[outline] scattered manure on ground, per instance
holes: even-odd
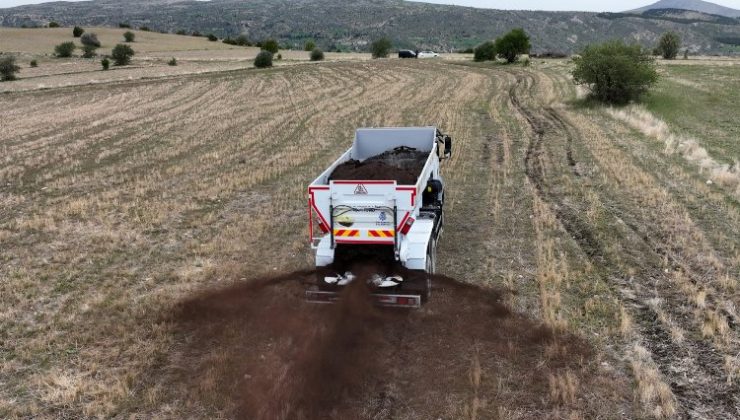
[[[478,405],[479,419],[497,415],[499,406],[536,412],[556,403],[548,400],[554,377],[562,372],[573,372],[587,382],[590,349],[581,339],[559,334],[506,308],[501,302],[501,292],[467,285],[443,276],[435,276],[431,300],[420,310],[378,308],[372,305],[369,287],[357,280],[342,291],[342,299],[335,305],[308,304],[304,300],[304,292],[315,280],[315,271],[299,271],[274,277],[243,282],[215,291],[205,291],[179,304],[174,316],[180,338],[177,351],[173,353],[177,381],[183,383],[189,395],[183,397],[236,418],[253,419],[303,419],[392,418],[413,413],[413,418],[447,418],[462,413],[473,395],[486,396]]]

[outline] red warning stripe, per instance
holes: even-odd
[[[394,232],[391,230],[369,230],[367,234],[371,237],[378,238],[391,238],[394,236]]]
[[[358,230],[342,229],[335,229],[333,234],[337,237],[359,237],[360,235],[360,231]]]

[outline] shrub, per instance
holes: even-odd
[[[214,42],[218,41],[218,37],[217,36],[213,34],[209,34],[207,37],[209,41]]]
[[[311,52],[310,56],[310,60],[313,61],[320,61],[324,60],[324,53],[321,49],[317,48],[314,48]]]
[[[85,58],[92,58],[96,56],[97,55],[96,53],[97,47],[93,45],[84,45],[82,48],[83,52],[82,57]]]
[[[118,44],[113,48],[111,56],[113,58],[115,66],[122,66],[126,65],[130,63],[131,59],[135,54],[134,50],[130,46],[123,44]]]
[[[123,34],[123,35],[125,42],[130,43],[135,42],[135,33],[131,32],[132,31],[128,31]]]
[[[185,30],[181,29],[179,30],[177,30],[176,33],[178,35],[187,35],[187,32]]]
[[[86,33],[81,36],[80,41],[84,46],[93,46],[97,48],[101,46],[101,43],[98,39],[96,34],[94,33]]]
[[[178,64],[176,58],[173,57],[168,63],[169,66],[177,66]]]
[[[201,37],[203,36],[200,32],[196,30],[197,31],[192,32],[191,36],[192,35],[194,37]]]
[[[11,81],[16,79],[16,73],[20,71],[20,67],[16,65],[16,58],[13,56],[2,56],[0,59],[0,81]]]
[[[529,37],[523,29],[519,28],[513,30],[496,40],[495,47],[498,55],[505,59],[509,63],[515,62],[520,54],[528,54],[531,47]]]
[[[38,63],[36,59],[30,61],[30,67],[34,68],[38,67]]]
[[[657,82],[658,75],[654,61],[647,51],[638,45],[627,45],[620,41],[611,41],[605,43],[586,47],[581,53],[580,57],[574,58],[575,67],[572,73],[576,84],[589,85],[591,92],[591,96],[600,101],[608,103],[621,104],[638,99],[653,85]]]
[[[689,51],[687,48],[684,52],[683,59],[686,60],[687,60],[689,55]]]
[[[104,58],[101,62],[102,67],[104,71],[108,70],[110,65],[110,61],[108,58]]]
[[[281,61],[283,57],[282,56],[279,52],[276,56],[276,60],[280,61],[280,59]]]
[[[316,50],[316,45],[314,41],[310,40],[304,44],[304,51],[313,51],[315,48]]]
[[[486,41],[475,48],[473,52],[474,56],[474,61],[480,62],[483,61],[491,61],[496,59],[496,55],[497,53],[495,43],[491,41]]]
[[[677,55],[680,48],[681,42],[679,35],[674,32],[667,32],[661,36],[657,47],[659,54],[663,56],[664,59],[670,60],[675,59]]]
[[[522,62],[524,63],[522,63],[524,67],[526,67],[530,66],[531,63],[529,58],[527,58]]]
[[[78,26],[75,26],[73,29],[73,35],[75,38],[79,38],[85,31],[84,29]]]
[[[458,51],[458,53],[465,54],[474,54],[475,49],[471,47],[469,47]]]
[[[131,25],[127,23],[119,23],[119,28],[126,28],[130,29],[131,27]]]
[[[373,58],[383,58],[388,57],[390,51],[392,47],[391,41],[387,38],[383,37],[372,42],[370,48],[371,53]]]
[[[73,52],[77,48],[73,42],[65,42],[60,44],[55,47],[55,55],[60,58],[64,58],[71,57]]]
[[[261,48],[264,50],[269,52],[273,54],[277,53],[279,49],[279,46],[276,40],[270,38],[261,43]]]
[[[141,31],[150,31],[151,29],[147,26],[142,26],[138,29]]]
[[[48,25],[49,28],[58,28],[60,27],[59,23],[58,23],[54,21],[50,21]]]
[[[266,68],[272,66],[272,62],[273,54],[266,50],[262,50],[257,55],[254,61],[254,66],[258,68]]]

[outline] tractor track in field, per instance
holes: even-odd
[[[653,360],[667,380],[679,403],[678,415],[688,418],[740,418],[740,390],[737,385],[728,384],[721,354],[712,343],[694,333],[686,335],[685,340],[679,343],[672,338],[671,333],[661,322],[657,314],[646,302],[656,297],[664,299],[671,318],[687,331],[695,330],[690,312],[671,288],[665,274],[657,267],[650,267],[636,260],[642,280],[625,279],[606,250],[606,244],[601,243],[596,232],[574,211],[564,210],[563,199],[553,192],[547,182],[548,176],[544,159],[546,153],[545,144],[548,140],[565,141],[565,161],[572,169],[574,176],[578,176],[573,150],[573,141],[584,141],[576,127],[572,125],[553,108],[544,105],[536,109],[524,104],[521,95],[534,99],[536,94],[537,76],[530,74],[516,74],[516,82],[509,88],[509,98],[515,110],[522,115],[529,125],[532,133],[524,159],[525,172],[541,199],[549,204],[561,225],[590,260],[605,271],[621,290],[620,295],[635,319],[640,344],[649,350]],[[629,237],[621,240],[637,240],[641,249],[669,258],[677,267],[679,263],[669,246],[652,238],[661,238],[651,225],[642,229],[625,214],[618,218],[612,209],[609,216],[622,220],[629,231]],[[690,281],[698,284],[694,270],[688,270]]]

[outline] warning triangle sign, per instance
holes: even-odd
[[[354,191],[354,194],[357,195],[367,195],[368,193],[367,189],[366,188],[363,184],[358,184]]]

